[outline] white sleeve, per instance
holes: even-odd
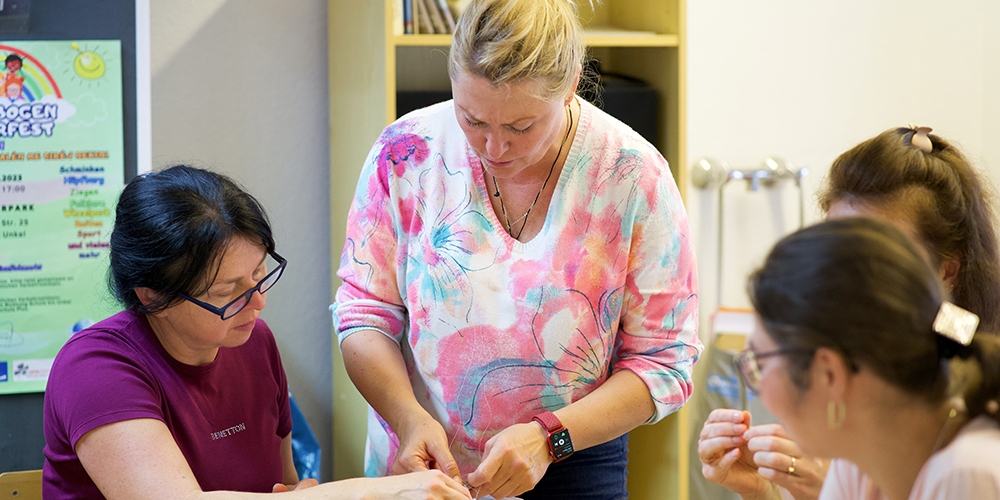
[[[832,460],[819,496],[819,500],[864,500],[862,485],[864,481],[863,474],[853,463],[839,459]]]
[[[953,470],[942,476],[937,483],[929,486],[924,494],[919,496],[920,500],[984,499],[982,500],[1000,499],[1000,464],[992,464],[987,468],[979,467]]]

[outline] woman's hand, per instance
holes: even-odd
[[[318,479],[308,478],[300,481],[290,488],[286,485],[282,483],[276,483],[272,488],[272,493],[279,493],[291,491],[297,491],[319,485]]]
[[[750,427],[743,435],[747,447],[753,455],[753,461],[758,467],[758,472],[760,476],[787,490],[797,500],[817,500],[830,464],[828,460],[804,456],[797,444],[787,436],[782,426],[777,424]]]
[[[425,411],[418,415],[412,415],[398,434],[400,441],[400,446],[392,466],[392,474],[396,475],[434,469],[440,470],[448,476],[460,480],[460,474],[458,466],[449,448],[447,436],[442,426]]]
[[[468,475],[467,482],[473,489],[478,497],[490,495],[496,498],[504,498],[518,495],[533,488],[541,479],[552,461],[547,442],[548,434],[538,423],[531,422],[524,424],[516,424],[503,430],[487,441],[482,462],[476,470]]]
[[[768,498],[773,496],[774,488],[762,477],[757,472],[757,466],[748,447],[744,435],[749,429],[751,417],[749,412],[730,409],[716,409],[711,412],[703,427],[699,437],[698,446],[699,457],[702,463],[702,472],[705,478],[730,490],[746,498]]]
[[[332,487],[329,491],[331,498],[370,498],[381,499],[385,498],[411,500],[468,500],[472,498],[467,488],[463,486],[461,482],[437,470],[419,472],[375,478],[357,478],[329,483]]]
[[[437,470],[431,470],[416,473],[378,478],[375,488],[368,488],[369,492],[376,493],[375,497],[380,498],[384,495],[389,498],[421,500],[433,499],[452,500],[462,499],[467,500],[473,498],[468,490],[460,481]]]

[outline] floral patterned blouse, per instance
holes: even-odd
[[[416,398],[444,427],[463,475],[477,468],[486,440],[510,425],[527,422],[540,411],[554,411],[586,396],[617,370],[631,370],[647,384],[656,408],[651,424],[680,408],[692,393],[691,368],[702,348],[697,336],[698,303],[696,273],[686,214],[667,163],[656,149],[629,128],[581,99],[581,119],[540,233],[527,243],[510,238],[490,205],[480,163],[459,126],[451,100],[411,113],[386,128],[374,145],[362,171],[347,223],[347,236],[338,275],[344,281],[331,308],[339,341],[360,330],[377,330],[401,345]],[[370,410],[366,475],[388,475],[399,442],[390,427]]]

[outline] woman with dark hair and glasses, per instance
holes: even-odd
[[[1000,499],[1000,337],[976,332],[980,317],[948,302],[949,293],[921,247],[890,224],[867,218],[850,218],[823,223],[797,232],[779,242],[749,281],[749,293],[759,321],[736,365],[740,376],[807,454],[834,458],[819,499]],[[734,461],[742,454],[740,443],[734,443],[721,459]],[[793,474],[797,464],[792,460],[781,466]]]
[[[383,479],[358,479],[322,485],[311,479],[299,482],[292,460],[290,405],[286,380],[273,334],[260,317],[268,290],[278,281],[287,263],[276,251],[270,226],[260,203],[225,176],[199,169],[179,165],[133,179],[120,195],[110,245],[110,287],[125,310],[74,335],[54,359],[44,401],[45,456],[43,493],[46,499],[93,498],[128,499],[194,499],[213,491],[212,498],[237,498],[295,490],[296,498],[353,498],[363,494],[390,496],[406,491],[421,491],[421,498],[471,498],[462,485],[438,471]]]

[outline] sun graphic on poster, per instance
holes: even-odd
[[[107,52],[99,52],[99,45],[91,48],[85,44],[81,49],[80,45],[74,42],[71,46],[77,53],[71,65],[71,69],[67,69],[65,73],[71,75],[71,80],[78,81],[82,84],[86,83],[88,87],[101,84],[101,80],[106,72],[106,61],[109,60]]]

